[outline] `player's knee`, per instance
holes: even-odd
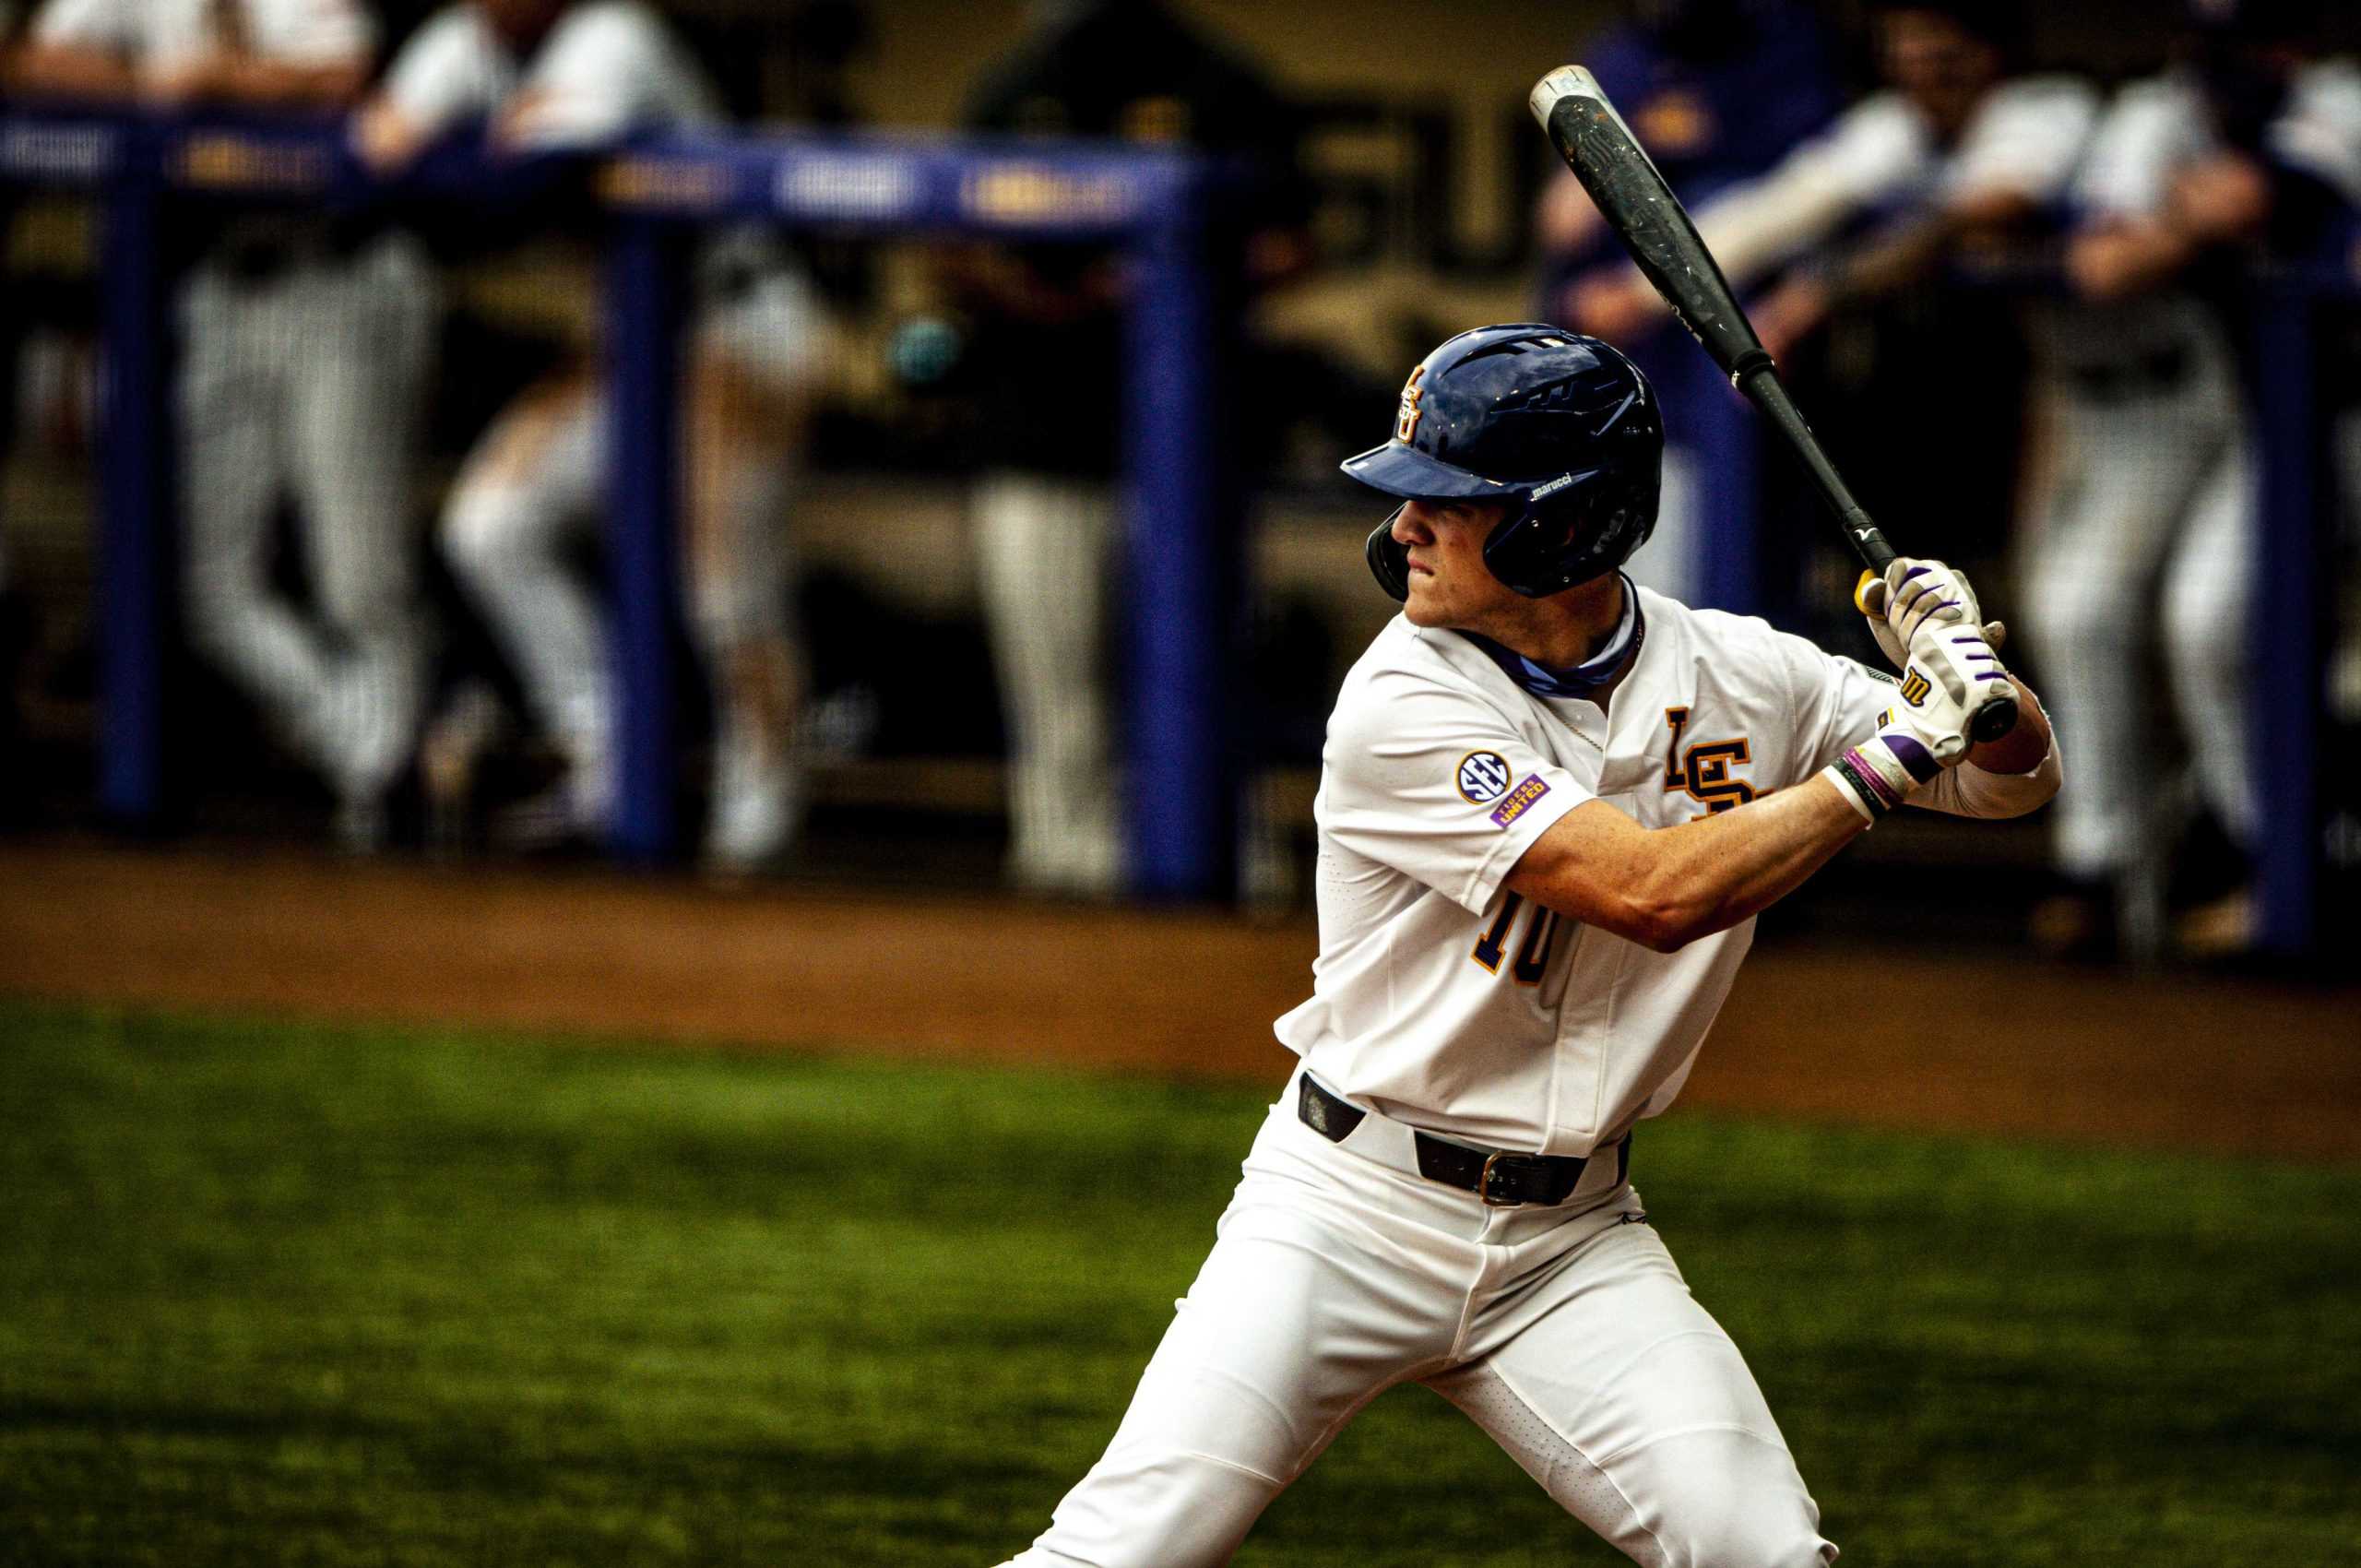
[[[1814,1525],[1790,1506],[1751,1507],[1742,1502],[1702,1521],[1691,1539],[1689,1552],[1669,1559],[1680,1568],[1821,1568],[1834,1560],[1834,1548],[1823,1540]]]
[[[1816,1510],[1801,1489],[1776,1484],[1750,1485],[1740,1483],[1691,1504],[1676,1522],[1667,1539],[1668,1568],[1819,1568],[1833,1559],[1834,1550],[1818,1532]]]
[[[2209,585],[2180,588],[2166,596],[2162,611],[2162,636],[2168,655],[2180,667],[2197,669],[2239,665],[2245,659],[2248,618],[2243,596],[2214,591]]]
[[[1655,1500],[1645,1525],[1659,1549],[1664,1568],[1821,1568],[1835,1552],[1819,1531],[1819,1512],[1784,1444],[1755,1432],[1732,1428],[1695,1431],[1649,1447],[1612,1467],[1619,1485],[1634,1500]]]
[[[532,552],[541,531],[536,505],[529,493],[509,485],[461,486],[445,504],[440,538],[445,558],[460,576],[476,582],[505,573]]]
[[[198,652],[216,659],[243,641],[243,625],[263,599],[263,588],[233,566],[219,562],[192,562],[183,583],[184,612],[191,642]]]

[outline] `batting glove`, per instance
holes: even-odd
[[[1844,754],[1823,772],[1855,807],[1872,824],[1903,803],[1942,772],[1965,759],[1970,746],[1967,729],[1978,688],[1960,679],[1952,669],[1939,666],[1932,671],[1914,660],[1905,666],[1896,704],[1880,715],[1877,733]],[[1962,631],[1954,635],[1965,638],[1975,635]]]
[[[1951,626],[1979,633],[1989,652],[1999,647],[2006,635],[2002,623],[1983,621],[1979,604],[1964,573],[1932,559],[1899,558],[1889,564],[1883,577],[1864,570],[1857,587],[1855,599],[1881,650],[1897,671],[1905,669],[1913,657],[1926,657],[1919,639],[1933,627]]]

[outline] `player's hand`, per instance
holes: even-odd
[[[1966,760],[1971,743],[1968,728],[1978,688],[1948,667],[1927,668],[1913,660],[1904,668],[1894,705],[1880,715],[1879,729],[1870,738],[1845,753],[1831,771],[1840,789],[1847,791],[1863,815],[1872,822],[1904,803],[1942,772]]]
[[[1966,575],[1937,560],[1902,557],[1890,564],[1882,578],[1864,570],[1856,589],[1856,603],[1883,653],[1898,671],[1905,668],[1914,655],[1919,655],[1918,639],[1931,628],[1957,626],[1979,633],[1989,652],[1999,649],[2005,638],[2006,627],[1999,621],[1986,622]]]
[[[409,167],[424,149],[427,137],[416,120],[383,98],[369,102],[354,116],[350,134],[355,153],[374,172],[383,176]]]
[[[2167,214],[2182,233],[2200,243],[2215,243],[2238,238],[2257,231],[2268,218],[2272,201],[2269,176],[2256,160],[2241,154],[2223,153],[2199,162],[2177,174],[2167,196]]]

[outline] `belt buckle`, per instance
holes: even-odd
[[[1495,1163],[1505,1157],[1509,1151],[1493,1150],[1488,1153],[1480,1171],[1477,1191],[1480,1201],[1488,1207],[1507,1207],[1525,1206],[1525,1200],[1511,1197],[1495,1198],[1492,1189],[1491,1178]]]

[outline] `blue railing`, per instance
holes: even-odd
[[[684,236],[733,217],[858,235],[955,234],[1114,245],[1130,262],[1125,430],[1133,890],[1152,897],[1224,897],[1236,779],[1221,676],[1229,639],[1219,630],[1237,563],[1216,559],[1209,433],[1211,316],[1201,236],[1211,176],[1203,161],[1178,152],[1082,144],[780,134],[744,138],[670,137],[642,141],[597,160],[588,188],[611,218],[606,307],[611,417],[611,541],[621,756],[615,849],[633,860],[661,861],[675,849],[670,623],[675,612],[674,319]],[[453,197],[485,202],[548,181],[550,162],[489,161],[469,147],[447,147],[392,184],[377,185],[351,156],[340,125],[155,120],[84,111],[0,113],[0,180],[87,190],[103,204],[103,315],[108,372],[102,438],[101,803],[121,824],[151,823],[162,805],[161,686],[172,482],[160,204],[177,194],[307,206]]]
[[[673,332],[683,235],[733,217],[860,235],[961,234],[1120,245],[1132,264],[1126,425],[1133,876],[1136,892],[1161,897],[1221,897],[1237,778],[1221,677],[1235,558],[1216,557],[1215,465],[1207,463],[1213,323],[1201,241],[1210,178],[1203,163],[1177,153],[1062,143],[780,134],[647,141],[600,159],[589,186],[612,219],[607,279],[612,432],[611,538],[622,771],[616,849],[632,859],[662,860],[675,849],[669,624],[676,605]],[[0,114],[0,181],[84,189],[101,201],[107,366],[102,485],[102,806],[126,825],[152,821],[161,804],[160,673],[171,570],[165,550],[172,493],[160,203],[174,194],[214,193],[243,202],[495,201],[549,182],[549,163],[488,161],[467,146],[446,148],[391,185],[376,185],[351,158],[339,126],[150,119],[44,110]],[[2253,731],[2267,797],[2259,868],[2265,944],[2284,954],[2309,952],[2317,933],[2322,813],[2317,778],[2325,587],[2316,564],[2332,489],[2325,481],[2312,323],[2321,301],[2361,297],[2350,270],[2327,262],[2275,273],[2255,289],[2256,417],[2260,435],[2262,552],[2254,618]],[[1748,610],[1761,602],[1758,484],[1709,483],[1710,602]],[[1753,472],[1760,444],[1744,409],[1702,385],[1684,398],[1709,474],[1725,482]]]

